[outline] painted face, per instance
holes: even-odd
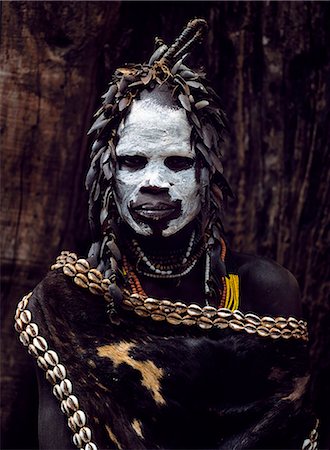
[[[121,217],[136,233],[146,236],[160,233],[164,237],[171,236],[180,230],[197,216],[201,208],[200,191],[200,185],[196,178],[196,170],[195,151],[191,146],[190,139],[191,129],[184,110],[161,106],[149,99],[134,102],[125,123],[119,130],[119,140],[116,149],[117,160],[115,194],[115,201]]]

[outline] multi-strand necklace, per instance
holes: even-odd
[[[197,240],[195,231],[193,231],[186,250],[163,256],[147,256],[137,241],[133,239],[130,246],[131,251],[136,259],[135,268],[128,261],[127,257],[123,254],[123,269],[126,276],[132,293],[144,298],[148,297],[143,288],[136,272],[147,277],[163,279],[169,279],[180,278],[188,274],[195,266],[201,256],[205,252],[205,303],[209,305],[208,299],[210,296],[210,284],[211,262],[210,254],[205,245],[206,238]],[[224,305],[226,297],[226,283],[222,282],[223,288],[219,291],[220,299],[219,308]],[[224,242],[222,239],[221,243],[222,249],[220,257],[223,262],[227,250]]]
[[[168,279],[175,278],[179,278],[189,273],[193,269],[204,250],[204,241],[200,240],[199,245],[195,245],[196,234],[193,230],[186,250],[180,254],[173,253],[165,256],[147,256],[135,239],[132,240],[132,251],[136,259],[136,271],[142,275],[154,278],[164,278]],[[193,252],[193,248],[195,248],[194,254]]]

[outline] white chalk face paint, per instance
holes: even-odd
[[[195,151],[191,146],[190,139],[191,129],[184,110],[161,106],[150,99],[134,101],[133,105],[124,125],[118,130],[119,140],[116,148],[117,162],[115,181],[115,200],[120,216],[135,232],[144,236],[153,235],[156,229],[160,230],[162,236],[167,237],[173,235],[183,228],[195,218],[201,209],[200,186],[196,179]]]

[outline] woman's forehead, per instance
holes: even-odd
[[[120,137],[132,126],[136,125],[140,126],[144,124],[144,128],[160,128],[164,130],[175,128],[181,129],[181,126],[185,132],[192,130],[187,118],[186,111],[182,108],[175,108],[172,106],[159,103],[153,99],[149,98],[141,100],[134,100],[130,112],[126,118],[121,124],[118,131]]]
[[[182,109],[176,109],[165,106],[146,100],[141,100],[133,103],[131,110],[125,122],[118,130],[119,139],[116,150],[117,156],[132,154],[151,153],[156,154],[177,152],[186,156],[194,156],[195,152],[191,147],[191,127],[187,119],[186,112]]]

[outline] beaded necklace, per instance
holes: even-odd
[[[204,240],[195,254],[191,255],[195,237],[195,233],[193,232],[189,242],[187,250],[182,261],[190,264],[182,271],[174,275],[171,269],[165,270],[155,264],[151,263],[135,240],[134,247],[139,258],[136,264],[136,271],[143,275],[153,278],[164,278],[169,279],[182,277],[188,274],[196,264],[199,258],[205,250],[205,245]],[[144,290],[138,277],[132,265],[128,261],[126,255],[123,255],[122,260],[124,274],[127,278],[132,294],[135,294],[144,299],[149,297]],[[209,306],[208,297],[210,295],[209,278],[210,280],[211,262],[210,253],[206,249],[205,262],[205,292],[206,296],[205,301],[206,305]],[[226,299],[226,286],[225,277],[222,277],[222,288],[219,292],[220,302],[219,306],[220,308],[224,307]],[[221,261],[224,261],[226,253],[226,246],[224,240],[221,238],[221,252],[220,257]],[[145,272],[138,268],[139,262],[142,261],[147,265],[151,272]],[[176,266],[179,266],[179,262]]]
[[[179,278],[189,273],[193,268],[195,266],[198,259],[201,255],[204,249],[204,241],[201,241],[200,249],[192,255],[192,250],[194,246],[196,234],[193,230],[187,248],[182,257],[179,257],[175,255],[164,257],[157,257],[157,261],[153,262],[150,259],[141,248],[137,241],[133,238],[131,247],[134,255],[137,259],[136,266],[136,271],[143,275],[154,278]],[[145,270],[141,265],[145,264]]]

